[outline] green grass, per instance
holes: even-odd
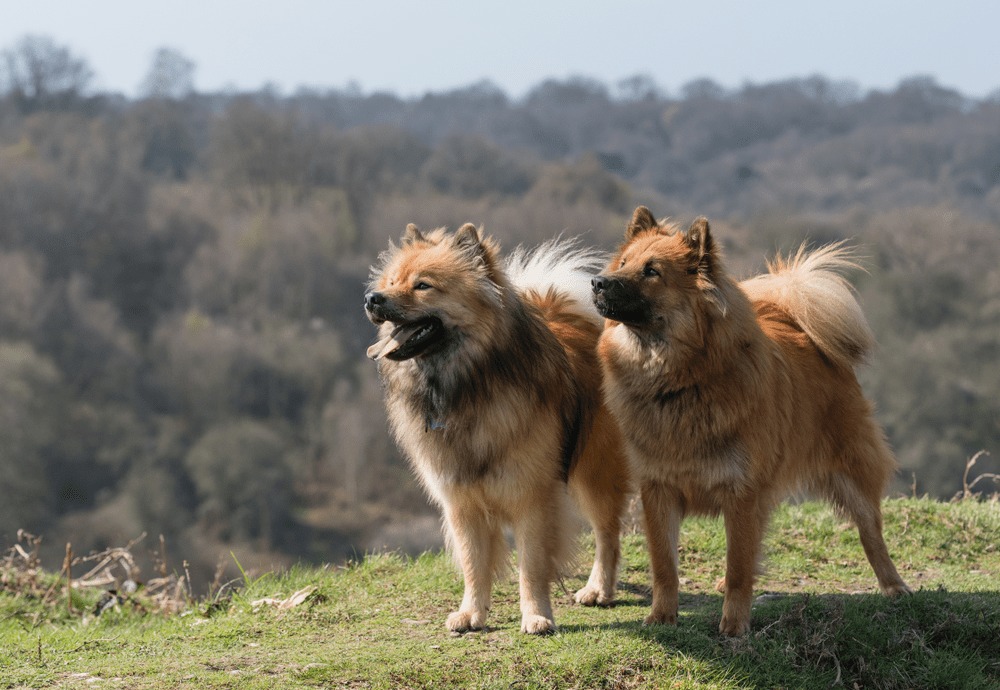
[[[815,502],[784,507],[777,513],[767,543],[766,572],[760,577],[751,633],[736,640],[717,635],[722,600],[712,586],[723,570],[724,542],[720,521],[688,520],[683,528],[681,613],[678,626],[645,628],[640,623],[649,606],[647,560],[642,534],[627,535],[617,606],[601,610],[572,606],[570,594],[584,582],[583,566],[555,590],[558,635],[540,638],[520,634],[517,589],[512,575],[496,586],[488,630],[457,637],[444,630],[444,618],[462,598],[461,581],[447,555],[427,554],[414,559],[378,554],[345,568],[298,568],[252,581],[218,607],[195,602],[183,614],[157,614],[141,595],[98,617],[91,614],[99,592],[75,594],[77,613],[69,612],[63,592],[47,597],[12,586],[9,572],[0,586],[0,688],[326,688],[640,688],[854,688],[1000,688],[1000,502],[941,503],[925,499],[895,499],[886,502],[886,537],[900,572],[917,593],[893,602],[879,595],[855,531]],[[315,588],[305,601],[287,609],[252,602],[268,597],[281,600],[304,588]]]

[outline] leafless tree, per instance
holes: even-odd
[[[149,98],[182,99],[194,92],[194,83],[195,63],[176,50],[171,48],[163,47],[156,50],[150,70],[139,87],[139,92],[141,96]]]
[[[84,95],[93,73],[86,61],[72,54],[67,47],[56,44],[50,37],[27,35],[11,48],[0,52],[0,90],[13,96],[27,105],[40,106],[50,106],[71,101]]]

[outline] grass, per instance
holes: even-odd
[[[298,568],[253,580],[213,602],[190,602],[184,611],[169,613],[143,590],[97,617],[92,611],[101,592],[73,590],[73,612],[57,575],[34,573],[31,587],[20,584],[9,563],[0,580],[0,688],[448,688],[828,688],[1000,688],[1000,504],[997,500],[942,503],[927,499],[893,499],[885,503],[887,541],[902,575],[917,593],[893,602],[879,595],[855,531],[819,503],[785,506],[776,515],[767,543],[766,571],[760,579],[750,634],[729,640],[716,634],[722,602],[712,585],[722,573],[725,546],[720,521],[688,520],[683,528],[681,616],[677,627],[642,627],[641,621],[649,605],[647,559],[642,534],[627,534],[617,606],[603,610],[572,606],[570,593],[584,583],[584,566],[555,590],[558,634],[540,639],[520,634],[517,589],[513,576],[496,586],[488,631],[457,636],[447,633],[442,621],[462,597],[461,581],[447,555],[429,553],[413,559],[391,554],[374,555],[348,567]]]

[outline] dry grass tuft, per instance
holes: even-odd
[[[165,561],[165,550],[162,536],[156,576],[143,583],[133,552],[134,548],[145,539],[145,533],[123,547],[115,547],[83,556],[74,555],[71,544],[67,544],[64,565],[57,575],[43,571],[38,554],[43,538],[19,529],[17,541],[0,561],[0,590],[11,594],[41,601],[43,606],[56,606],[63,599],[70,614],[78,613],[74,604],[74,593],[103,591],[94,610],[96,616],[115,606],[127,605],[139,611],[167,614],[175,614],[190,608],[194,602],[186,567],[183,575],[168,572]],[[80,576],[74,576],[81,565],[88,568]]]
[[[972,456],[966,463],[962,481],[963,485],[963,490],[956,495],[954,500],[968,499],[974,496],[973,488],[981,481],[986,480],[991,480],[1000,485],[1000,474],[992,473],[982,473],[978,475],[970,482],[969,477],[970,472],[977,462],[984,456],[990,456],[990,453],[984,449],[979,451]]]

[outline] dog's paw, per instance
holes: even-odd
[[[587,585],[575,593],[574,598],[577,604],[588,606],[610,606],[613,602],[613,595],[608,595],[600,589],[591,585]]]
[[[556,632],[556,626],[552,620],[540,615],[526,615],[522,617],[521,626],[521,630],[523,633],[539,635],[550,634]]]
[[[446,621],[446,626],[449,631],[462,633],[474,630],[479,630],[485,627],[486,614],[474,611],[460,610],[450,614]]]
[[[643,626],[662,625],[677,625],[677,611],[653,611],[648,615],[646,616],[643,622]]]
[[[720,593],[726,593],[726,578],[721,576],[716,582],[714,586],[715,590]]]
[[[914,592],[903,582],[899,582],[899,583],[887,586],[882,589],[884,595],[890,598],[896,598],[902,595],[909,595]]]
[[[750,628],[750,621],[749,616],[735,616],[724,614],[720,623],[719,629],[720,633],[726,636],[733,637],[741,636],[747,633]]]

